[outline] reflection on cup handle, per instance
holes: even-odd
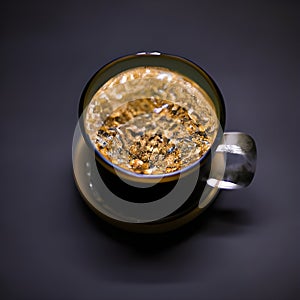
[[[256,160],[257,154],[255,141],[247,134],[239,132],[228,132],[223,135],[222,142],[217,147],[213,156],[212,163],[212,170],[209,179],[207,180],[207,184],[212,187],[229,190],[243,188],[249,185],[253,179],[256,167]]]

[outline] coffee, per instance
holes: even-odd
[[[164,68],[154,67],[141,67],[128,70],[112,78],[96,92],[87,109],[85,121],[85,129],[96,148],[105,158],[121,168],[140,174],[152,175],[170,173],[177,171],[186,167],[201,158],[209,149],[214,140],[218,126],[218,121],[209,97],[198,85],[178,73]]]

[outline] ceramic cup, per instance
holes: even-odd
[[[222,95],[212,78],[201,68],[192,62],[180,57],[153,52],[144,52],[119,58],[109,63],[97,71],[84,88],[79,105],[79,119],[73,139],[73,167],[75,180],[78,188],[88,205],[104,220],[123,229],[140,232],[162,232],[177,228],[195,218],[214,200],[221,189],[238,189],[248,186],[252,180],[255,172],[256,158],[256,148],[254,140],[247,134],[239,132],[224,132],[225,124],[225,107]],[[95,141],[99,141],[99,129],[115,110],[137,99],[154,99],[167,100],[181,107],[189,114],[204,120],[203,125],[212,138],[209,147],[197,158],[177,169],[168,168],[155,172],[153,168],[144,172],[131,170],[131,166],[128,162],[128,167],[118,163],[118,153],[128,153],[131,145],[117,142],[113,160],[103,154]],[[180,125],[177,134],[176,146],[189,137],[187,132],[181,132],[188,129],[185,122],[191,122],[183,117],[176,122]],[[196,144],[186,143],[181,153],[197,153]],[[141,135],[147,134],[147,129],[141,121],[135,128],[144,130]],[[155,109],[158,114],[168,105]],[[173,125],[169,124],[167,129]]]

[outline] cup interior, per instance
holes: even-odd
[[[145,54],[139,55],[132,55],[120,58],[108,64],[102,68],[94,75],[86,86],[81,97],[79,112],[81,130],[86,141],[95,152],[98,160],[105,165],[132,176],[160,177],[167,174],[141,174],[129,172],[103,155],[96,146],[97,133],[99,128],[111,114],[118,110],[122,110],[122,106],[140,99],[144,101],[169,101],[184,108],[192,118],[206,120],[206,127],[210,131],[212,144],[216,142],[220,137],[218,133],[223,131],[225,123],[225,111],[223,99],[215,83],[205,71],[193,63],[185,59],[165,54]],[[169,172],[169,176],[190,168],[205,158],[206,154],[179,170]],[[178,132],[184,132],[185,126],[183,122]],[[145,124],[145,120],[141,119],[140,123]],[[157,113],[162,107],[157,107]],[[185,147],[192,147],[188,143]]]

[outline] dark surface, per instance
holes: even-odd
[[[298,188],[299,182],[299,144],[300,28],[300,7],[298,1],[235,1],[118,1],[7,1],[1,5],[1,91],[0,130],[1,134],[0,299],[164,299],[300,299],[299,247],[300,217]],[[72,137],[77,119],[77,106],[81,92],[86,82],[100,66],[119,56],[144,50],[156,50],[183,56],[202,66],[216,81],[224,95],[227,111],[227,130],[246,131],[256,139],[258,151],[257,173],[251,186],[244,190],[222,193],[213,206],[194,222],[178,231],[161,237],[139,236],[122,233],[108,227],[96,217],[83,202],[74,185],[72,174],[71,149]]]

